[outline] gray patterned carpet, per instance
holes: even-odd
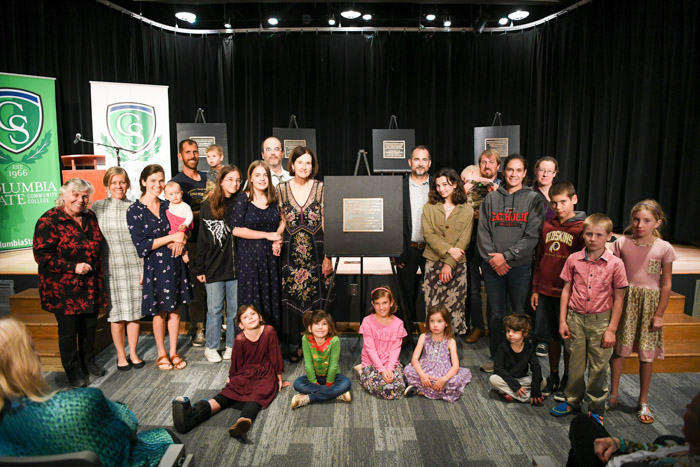
[[[488,353],[487,339],[483,338],[475,345],[458,344],[461,364],[472,371],[473,377],[462,398],[453,404],[417,397],[395,401],[385,401],[374,398],[361,389],[351,367],[358,362],[361,349],[359,337],[342,336],[341,372],[353,380],[352,404],[337,401],[305,407],[292,411],[289,406],[294,390],[290,387],[279,394],[269,408],[261,412],[248,435],[246,443],[229,438],[226,428],[235,422],[239,412],[231,409],[218,414],[182,437],[188,452],[194,453],[197,466],[260,465],[379,465],[384,466],[431,465],[527,466],[534,455],[548,455],[559,465],[565,465],[568,448],[568,425],[571,418],[556,419],[547,412],[556,403],[550,397],[541,408],[518,403],[504,403],[488,391],[488,376],[477,369]],[[180,352],[189,364],[184,371],[161,372],[155,367],[156,350],[152,336],[142,336],[139,345],[140,355],[148,362],[144,368],[125,372],[116,371],[116,352],[110,347],[98,355],[98,362],[107,368],[108,374],[91,382],[110,398],[127,404],[139,419],[141,430],[160,426],[172,428],[170,402],[176,395],[188,395],[194,401],[216,395],[228,373],[227,363],[211,364],[204,357],[202,347],[191,347],[187,338],[180,337]],[[700,374],[658,374],[652,380],[650,399],[657,421],[650,426],[637,423],[634,408],[638,384],[636,375],[624,375],[621,385],[621,408],[606,417],[606,427],[611,433],[642,441],[650,441],[660,434],[681,434],[682,415],[688,402],[700,387]],[[303,373],[303,364],[286,364],[285,379],[291,381]],[[68,387],[63,373],[48,373],[47,380],[58,389]],[[407,364],[410,359],[410,351],[405,349],[400,359]],[[541,359],[544,375],[548,374],[546,359]]]

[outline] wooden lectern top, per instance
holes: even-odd
[[[97,164],[105,164],[105,155],[78,154],[79,155],[62,155],[61,158],[64,166],[75,171],[77,166],[92,166],[93,169],[97,169]]]

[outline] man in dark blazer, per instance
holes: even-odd
[[[414,308],[416,301],[419,283],[418,268],[423,272],[425,264],[423,253],[425,246],[421,222],[423,207],[428,200],[431,179],[428,173],[431,163],[431,155],[427,146],[419,145],[413,149],[408,163],[412,173],[403,180],[403,254],[395,260],[400,281],[406,294],[407,304],[415,320],[416,316]]]

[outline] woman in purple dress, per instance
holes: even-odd
[[[281,236],[284,226],[277,203],[275,190],[271,181],[270,170],[266,162],[257,159],[248,167],[248,184],[242,193],[237,196],[233,207],[231,223],[233,235],[239,238],[237,245],[238,270],[238,303],[255,306],[261,313],[265,321],[276,329],[280,329],[280,288],[279,257],[281,249]]]
[[[180,232],[169,235],[170,227],[166,212],[170,202],[158,199],[164,188],[164,169],[159,165],[153,164],[144,168],[140,176],[142,196],[127,209],[127,221],[132,240],[140,257],[144,258],[144,271],[142,281],[142,316],[153,316],[153,331],[158,353],[156,365],[164,371],[185,369],[186,363],[177,352],[177,341],[180,320],[179,309],[181,304],[188,303],[191,297],[191,285],[186,266],[181,256],[186,240],[186,233]],[[169,354],[165,348],[166,316],[169,335]]]
[[[425,327],[429,330],[420,336],[410,364],[404,368],[404,375],[407,382],[405,396],[411,396],[417,393],[431,399],[442,399],[453,403],[463,394],[465,385],[471,380],[471,371],[466,368],[460,368],[451,320],[451,314],[444,305],[438,304],[429,308],[426,314]]]

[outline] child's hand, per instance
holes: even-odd
[[[613,454],[619,450],[619,439],[610,437],[605,438],[599,438],[594,441],[594,451],[596,455],[601,462],[607,463],[610,459]]]
[[[654,315],[650,323],[650,331],[655,332],[661,329],[663,323],[663,319],[662,315],[661,317]]]
[[[564,322],[563,321],[560,325],[559,329],[559,333],[563,340],[564,339],[568,339],[570,338],[570,334],[568,325]]]
[[[225,383],[227,386],[230,382],[230,378],[228,376],[225,381]]]
[[[183,223],[179,226],[178,231],[181,232],[185,232],[189,226],[184,223]]]
[[[447,381],[442,378],[440,378],[435,381],[432,386],[434,390],[438,391],[442,391],[443,388],[446,382]]]
[[[535,292],[533,292],[531,296],[530,303],[533,310],[537,310],[538,305],[539,301],[539,294]]]
[[[279,383],[279,390],[281,391],[282,389],[287,387],[291,385],[291,382],[282,380],[280,380]]]
[[[530,400],[531,405],[541,405],[543,402],[544,398],[545,397],[541,396],[536,398],[535,397],[531,397]]]
[[[526,397],[528,392],[526,388],[521,386],[516,392],[517,395],[522,398]]]
[[[614,332],[610,330],[606,330],[603,337],[602,342],[602,347],[605,348],[610,348],[614,346],[616,342],[616,337]]]
[[[432,384],[428,376],[424,374],[423,375],[419,375],[421,383],[423,387],[432,387]]]
[[[188,252],[185,251],[182,255],[182,258],[185,264],[189,263],[189,257]]]
[[[392,383],[394,379],[394,375],[393,371],[389,370],[385,370],[381,372],[382,377],[386,383]]]

